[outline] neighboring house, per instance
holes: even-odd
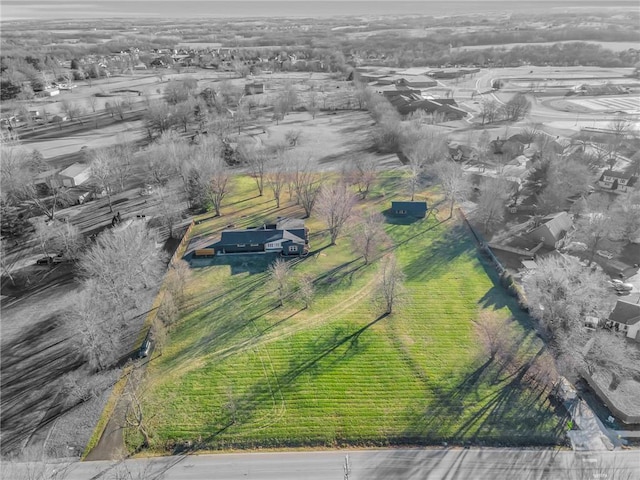
[[[280,253],[284,255],[303,255],[308,253],[308,230],[304,225],[304,221],[299,219],[279,218],[276,224],[266,224],[258,228],[231,230],[224,230],[221,235],[221,239],[204,250],[213,251],[217,254],[267,253]]]
[[[605,323],[605,327],[612,329],[616,331],[625,333],[626,337],[634,340],[640,343],[640,295],[638,294],[625,298],[619,298],[614,308]]]
[[[427,203],[424,201],[393,201],[391,208],[391,214],[399,216],[406,216],[420,218],[425,218],[427,211]]]
[[[50,120],[51,123],[61,123],[68,120],[68,117],[65,115],[54,115]]]
[[[245,95],[249,95],[260,94],[264,93],[264,84],[262,83],[250,83],[245,85],[244,89],[245,91]]]
[[[611,170],[605,170],[602,174],[598,181],[598,183],[601,188],[615,192],[627,192],[633,189],[637,182],[638,178],[629,173]]]
[[[50,194],[50,188],[57,188],[61,186],[60,180],[57,176],[57,171],[54,169],[41,172],[34,176],[33,185],[43,194]]]
[[[513,139],[504,140],[499,138],[490,142],[490,146],[491,146],[495,154],[507,154],[507,153],[511,155],[511,159],[519,156],[523,154],[525,147],[523,143],[517,140]]]
[[[448,147],[449,155],[451,159],[455,161],[464,162],[477,157],[477,155],[473,148],[466,145],[458,144],[454,143],[450,143]]]
[[[546,246],[553,249],[561,247],[564,243],[567,232],[572,228],[573,224],[571,216],[566,211],[548,215],[539,220],[535,221],[533,227],[523,235],[536,243],[542,242]]]
[[[91,173],[90,166],[85,164],[75,163],[63,170],[59,173],[59,177],[61,178],[63,186],[70,187],[74,187],[80,185],[89,180]]]
[[[604,268],[606,273],[610,274],[613,277],[619,279],[626,279],[633,276],[637,273],[639,269],[638,264],[634,264],[633,266],[626,264],[617,260],[609,259]]]

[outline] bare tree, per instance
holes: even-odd
[[[615,230],[616,238],[628,242],[633,242],[640,237],[640,191],[633,191],[622,195],[617,196],[613,203],[611,210],[615,225]]]
[[[541,180],[543,187],[542,191],[537,197],[537,203],[541,214],[552,213],[562,210],[566,210],[568,199],[573,196],[586,193],[594,176],[587,166],[580,163],[574,160],[569,159],[561,161],[554,156],[550,156],[549,165]]]
[[[151,138],[153,131],[161,134],[169,130],[175,123],[175,119],[172,115],[172,108],[164,102],[156,101],[152,101],[146,111],[144,117],[145,123]],[[111,104],[111,110],[113,113],[114,105],[116,104]]]
[[[133,156],[133,146],[125,134],[119,134],[116,138],[116,143],[113,148],[113,158],[114,156],[113,170],[121,191],[125,190],[125,182],[129,179],[132,168]]]
[[[602,319],[610,310],[613,305],[601,299],[607,298],[607,278],[603,273],[582,266],[577,259],[572,257],[549,257],[538,260],[538,268],[534,271],[528,272],[523,278],[523,283],[529,308],[533,316],[538,319],[540,328],[549,336],[550,340],[570,354],[575,351],[576,335],[581,335],[584,319],[587,315]]]
[[[110,212],[113,212],[112,201],[112,189],[116,172],[115,164],[116,164],[114,153],[108,149],[105,148],[96,150],[92,153],[92,157],[90,167],[92,181],[100,190],[106,193]]]
[[[184,205],[175,191],[167,187],[159,187],[157,190],[158,197],[160,198],[161,217],[162,225],[168,229],[169,237],[174,238],[176,224],[179,223],[182,218],[182,213],[184,209]]]
[[[48,221],[41,220],[35,223],[35,236],[44,255],[48,256],[53,252],[57,252],[63,254],[69,259],[76,259],[83,244],[83,238],[78,228],[67,221],[52,220]]]
[[[291,287],[291,281],[290,266],[288,262],[282,258],[278,257],[273,263],[269,265],[268,272],[271,280],[275,286],[279,302],[278,306],[283,306],[284,302],[290,291]]]
[[[346,223],[351,217],[353,208],[356,203],[356,198],[350,190],[345,182],[340,182],[329,185],[325,185],[319,194],[316,209],[319,216],[327,224],[330,236],[330,245],[335,245],[337,239]]]
[[[82,124],[81,116],[82,114],[82,108],[74,102],[67,100],[69,99],[64,99],[61,103],[61,108],[64,113],[68,116],[71,121],[76,120],[76,119]]]
[[[475,323],[475,328],[486,353],[492,362],[501,352],[506,352],[513,347],[514,329],[510,326],[513,319],[504,318],[497,311],[484,309],[479,312],[478,317]]]
[[[366,156],[362,157],[358,156],[350,167],[346,174],[346,176],[352,185],[356,185],[360,194],[362,199],[366,199],[371,187],[377,179],[378,175],[376,168],[376,161],[371,157]]]
[[[131,371],[125,394],[127,401],[127,405],[124,417],[125,427],[133,429],[142,435],[143,439],[142,447],[147,448],[150,444],[150,437],[149,428],[143,405],[144,388],[143,377],[144,371],[140,368],[135,368]]]
[[[525,117],[529,112],[531,108],[531,102],[527,99],[525,95],[521,93],[516,93],[513,98],[508,101],[502,106],[502,110],[504,115],[507,120],[516,121],[520,119]]]
[[[269,169],[266,173],[266,182],[273,194],[276,203],[276,207],[280,209],[281,199],[281,195],[289,179],[289,174],[287,170],[286,157],[281,157],[269,165]]]
[[[397,262],[396,257],[392,254],[384,257],[381,263],[376,291],[377,297],[381,303],[384,314],[391,314],[395,308],[402,299],[404,295],[404,283],[405,276]]]
[[[313,283],[313,279],[308,275],[302,275],[298,280],[298,287],[297,294],[300,299],[304,304],[307,310],[312,304],[315,293],[315,288]]]
[[[351,238],[354,250],[363,257],[365,264],[369,263],[379,251],[382,244],[386,239],[386,234],[384,228],[384,218],[379,212],[373,211],[366,211],[361,214],[360,221],[352,233]]]
[[[298,129],[290,129],[292,130],[288,130],[285,134],[285,139],[288,143],[289,145],[293,147],[297,146],[297,144],[299,140],[302,133],[302,131]]]
[[[65,191],[53,176],[43,180],[43,184],[46,188],[46,194],[42,194],[40,189],[36,182],[36,172],[32,171],[30,167],[32,158],[27,151],[14,141],[10,141],[0,146],[0,155],[2,159],[0,163],[0,183],[3,194],[12,204],[16,204],[27,201],[38,211],[50,219],[54,218],[58,204],[65,195]]]
[[[94,95],[89,95],[87,98],[87,105],[91,110],[94,114],[96,112],[97,104],[97,97]]]
[[[221,157],[218,155],[208,160],[208,167],[206,171],[207,185],[206,190],[207,196],[211,203],[217,216],[221,216],[221,209],[223,201],[229,193],[231,188],[230,179],[230,174],[227,165]]]
[[[480,187],[480,195],[476,212],[476,217],[482,222],[485,233],[503,220],[506,203],[512,191],[512,186],[505,178],[485,178]]]
[[[177,125],[182,126],[184,133],[187,133],[189,124],[194,116],[195,106],[195,101],[192,97],[188,100],[173,106],[171,114],[175,121]]]
[[[111,299],[112,308],[119,313],[123,323],[125,310],[136,304],[138,292],[156,285],[160,277],[160,273],[163,268],[162,255],[155,246],[155,239],[147,229],[145,222],[134,222],[124,227],[105,231],[98,236],[96,242],[91,249],[85,251],[80,260],[80,272],[86,278],[95,279],[99,284],[102,291]]]
[[[408,181],[411,194],[411,199],[413,202],[416,191],[421,183],[421,179],[424,170],[427,165],[431,165],[447,157],[447,149],[446,136],[433,127],[427,127],[419,125],[413,127],[403,134],[403,152],[408,161],[409,171],[409,179]]]
[[[495,100],[491,99],[483,99],[480,105],[480,113],[482,124],[489,123],[493,123],[497,118],[499,110],[499,105]]]
[[[322,187],[323,181],[322,177],[316,174],[313,170],[311,159],[307,158],[306,160],[295,162],[294,169],[291,173],[292,182],[293,183],[297,201],[303,206],[306,216],[309,217],[313,210],[319,193]]]
[[[586,202],[587,206],[587,212],[579,217],[575,225],[575,230],[572,235],[572,239],[586,244],[588,249],[589,257],[589,263],[593,262],[594,257],[602,241],[612,234],[615,228],[615,219],[611,206],[611,199],[605,194],[593,194],[587,198]]]
[[[182,304],[186,296],[185,288],[187,284],[192,277],[192,269],[186,261],[182,260],[178,260],[171,265],[165,277],[165,284],[168,291],[172,293],[173,297],[176,299],[178,304]]]
[[[313,91],[310,91],[307,98],[307,102],[306,107],[307,111],[311,114],[314,121],[320,109],[320,106],[317,92]]]
[[[239,148],[240,155],[243,161],[249,168],[250,173],[255,182],[259,192],[259,196],[263,196],[264,188],[265,175],[269,161],[269,157],[266,151],[262,148],[258,148],[253,145],[242,144]]]
[[[143,162],[146,179],[148,183],[157,187],[163,187],[167,185],[176,172],[176,165],[177,161],[176,156],[172,154],[178,146],[177,144],[172,141],[173,134],[167,132],[160,137],[163,141],[152,144],[145,153],[143,157]]]
[[[103,293],[100,279],[89,279],[83,282],[83,289],[77,294],[73,303],[74,308],[67,311],[67,322],[70,332],[73,332],[73,337],[78,344],[79,350],[83,352],[89,365],[97,371],[101,371],[111,366],[119,357],[121,350],[120,338],[123,327],[121,323],[114,321],[112,308],[109,297]]]
[[[617,389],[623,379],[631,379],[640,374],[640,349],[626,341],[623,337],[612,332],[604,330],[597,330],[593,335],[583,350],[582,360],[589,374],[594,375],[598,369],[605,371],[610,375],[611,380],[608,388],[613,391]]]
[[[445,160],[434,163],[433,170],[441,185],[446,198],[450,200],[450,207],[449,218],[452,218],[455,201],[465,199],[470,189],[470,183],[468,178],[464,173],[461,166],[453,161],[449,160]]]

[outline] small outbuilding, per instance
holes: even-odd
[[[392,203],[391,212],[393,215],[420,218],[425,218],[427,211],[427,203],[424,201],[393,201]]]
[[[245,95],[251,95],[260,94],[264,93],[265,89],[264,87],[264,83],[259,83],[255,82],[253,83],[249,83],[244,86]]]
[[[89,180],[91,174],[91,170],[89,165],[79,163],[75,163],[60,172],[59,175],[62,181],[62,184],[67,187],[74,187],[80,185]]]

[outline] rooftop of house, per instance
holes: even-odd
[[[397,208],[411,210],[418,210],[427,211],[427,203],[424,201],[392,201],[392,208]]]
[[[573,221],[570,215],[566,212],[553,213],[542,218],[539,223],[532,231],[542,226],[546,227],[555,239],[559,239],[570,229],[573,224]]]
[[[613,310],[610,314],[608,320],[628,325],[633,325],[640,322],[640,294],[635,294],[625,298],[619,298]]]
[[[237,229],[227,229],[222,231],[220,243],[230,244],[253,243],[261,244],[276,241],[285,238],[295,242],[304,243],[304,220],[300,219],[281,217],[273,224],[265,224],[257,228]]]
[[[74,177],[79,174],[83,173],[91,167],[87,164],[75,163],[60,172],[59,175],[64,176],[70,177]]]
[[[632,173],[617,171],[609,169],[604,171],[599,179],[603,181],[605,176],[615,178],[617,179],[630,180],[629,185],[637,179]]]

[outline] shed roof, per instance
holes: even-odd
[[[405,210],[408,212],[420,212],[425,213],[427,210],[427,203],[424,201],[392,201],[392,209],[400,209]]]
[[[59,175],[62,176],[74,178],[78,175],[83,173],[90,169],[90,166],[86,164],[75,163],[60,172]]]

